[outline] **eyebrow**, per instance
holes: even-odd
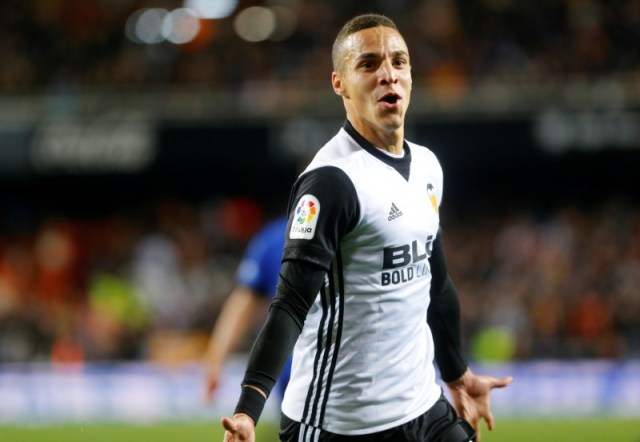
[[[380,57],[380,53],[374,52],[369,52],[358,55],[355,60],[372,59]],[[391,53],[391,57],[396,57],[403,56],[408,58],[409,56],[408,52],[403,50],[399,50]]]

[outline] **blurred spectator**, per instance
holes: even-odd
[[[241,2],[230,17],[214,20],[203,20],[195,40],[178,46],[167,42],[151,44],[136,43],[124,36],[128,18],[140,9],[154,7],[170,10],[183,5],[178,2],[159,0],[114,1],[100,0],[19,1],[9,0],[0,4],[0,52],[4,61],[0,65],[0,92],[38,91],[87,86],[109,87],[118,86],[198,85],[216,88],[242,90],[246,85],[264,82],[312,85],[327,81],[330,68],[317,53],[326,53],[328,38],[347,17],[372,8],[391,15],[401,28],[409,30],[406,37],[414,51],[412,55],[415,82],[428,84],[442,100],[458,100],[470,85],[487,78],[517,83],[556,82],[577,76],[592,78],[609,75],[637,75],[640,58],[637,48],[640,41],[640,7],[636,0],[607,1],[603,0],[518,2],[512,1],[409,0],[357,5],[351,2],[306,0],[280,2],[289,8],[295,27],[287,38],[253,43],[245,41],[234,31],[234,18],[245,8],[256,2]]]
[[[240,205],[227,200],[197,203],[168,199],[143,211],[147,217],[111,214],[89,221],[46,217],[30,232],[5,232],[0,239],[0,362],[50,359],[57,362],[150,358],[163,361],[200,358],[215,316],[233,285],[233,274],[249,232],[260,224],[244,222],[242,230],[235,221],[260,218],[257,203],[245,198]],[[640,210],[634,205],[619,201],[583,208],[563,206],[539,212],[511,207],[511,215],[498,216],[482,210],[470,217],[457,218],[454,211],[444,213],[452,219],[444,239],[452,244],[448,260],[464,304],[463,328],[466,342],[477,359],[493,360],[537,358],[627,358],[640,356]],[[502,344],[494,348],[484,345],[488,336],[499,337]]]
[[[112,1],[108,0],[7,0],[0,3],[0,93],[40,95],[53,92],[126,88],[166,91],[181,87],[236,91],[249,110],[300,101],[300,91],[313,90],[315,84],[327,82],[331,68],[324,45],[348,16],[373,8],[392,15],[410,42],[414,82],[427,87],[434,99],[444,106],[456,104],[481,81],[560,84],[574,78],[594,81],[611,76],[636,82],[640,71],[640,4],[639,0],[515,1],[408,0],[365,2],[302,0],[285,2],[295,13],[295,29],[282,41],[246,42],[237,35],[232,24],[239,11],[255,2],[243,2],[230,18],[205,21],[195,41],[184,45],[135,43],[125,36],[126,20],[137,10],[148,7],[176,8],[182,3],[165,0]],[[209,201],[165,199],[158,203],[141,202],[135,214],[122,207],[109,214],[46,213],[17,202],[18,212],[0,216],[0,362],[50,360],[63,363],[110,359],[165,358],[167,354],[199,358],[216,313],[233,285],[233,273],[247,240],[264,221],[261,204],[249,196]],[[446,211],[450,267],[461,296],[465,340],[477,359],[571,358],[576,357],[615,358],[640,357],[640,211],[636,203],[613,200],[581,208],[564,205],[540,210],[534,200],[526,210],[506,201],[503,215],[488,209],[458,220],[454,211]],[[499,349],[486,349],[485,338],[499,335],[503,344]],[[256,102],[256,93],[270,87],[263,102]]]

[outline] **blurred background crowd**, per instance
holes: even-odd
[[[4,0],[0,5],[0,256],[0,362],[150,360],[168,363],[199,360],[220,308],[233,286],[235,268],[252,233],[284,208],[298,164],[270,156],[271,164],[249,149],[270,150],[274,142],[213,146],[229,155],[208,163],[201,151],[219,139],[225,121],[242,128],[254,124],[255,113],[245,112],[216,118],[204,108],[194,120],[151,120],[148,145],[161,145],[153,172],[90,167],[80,151],[66,150],[60,132],[42,132],[43,123],[59,116],[60,106],[26,111],[20,104],[44,97],[83,97],[97,93],[149,93],[165,106],[186,106],[184,101],[164,102],[163,95],[183,91],[192,103],[211,91],[252,98],[271,90],[289,99],[317,89],[329,92],[330,46],[338,27],[355,13],[374,11],[388,14],[397,22],[411,49],[417,120],[436,116],[427,99],[436,98],[458,110],[438,127],[445,171],[445,199],[442,213],[450,270],[462,299],[465,346],[477,360],[518,360],[534,358],[640,358],[640,202],[637,181],[628,176],[640,159],[640,135],[636,111],[640,103],[640,0],[548,0],[521,2],[514,0],[405,0],[364,2],[307,0],[219,1],[217,15],[207,19],[196,1],[144,0]],[[594,102],[622,117],[607,132],[615,140],[584,138],[551,138],[551,146],[578,144],[577,150],[559,160],[539,145],[521,146],[503,124],[514,122],[508,108],[492,119],[491,133],[510,148],[506,161],[483,136],[466,136],[467,150],[455,151],[447,141],[460,119],[483,121],[489,117],[465,100],[487,82],[512,86],[502,94],[540,85],[558,87],[571,97],[577,83],[593,86],[578,113],[591,113]],[[77,109],[62,109],[87,135],[96,123]],[[59,153],[50,170],[27,162],[33,152]],[[535,121],[547,108],[528,95],[530,113],[520,118]],[[480,182],[493,184],[481,201],[474,201]],[[334,97],[336,108],[315,110],[340,118],[339,100]],[[83,159],[66,168],[63,161],[75,152]],[[266,117],[257,133],[270,134],[273,128]],[[278,108],[273,112],[285,118],[300,116]],[[115,132],[123,129],[119,120],[108,120]],[[307,150],[317,149],[323,139],[314,138]],[[454,197],[447,201],[449,176]],[[473,147],[489,144],[474,157]]]
[[[47,216],[31,228],[2,234],[0,264],[0,361],[43,361],[66,362],[150,359],[161,362],[193,361],[199,357],[220,307],[233,285],[233,276],[243,245],[265,216],[257,201],[232,199],[198,206],[177,200],[161,200],[147,213],[118,213],[89,220]],[[640,356],[640,209],[625,203],[613,202],[586,209],[563,207],[540,213],[517,209],[510,203],[505,213],[475,212],[444,216],[449,265],[462,299],[465,340],[473,357],[479,360],[505,360],[539,358],[628,358]]]
[[[640,6],[636,0],[543,0],[526,4],[513,0],[422,0],[372,1],[365,5],[352,1],[294,0],[270,0],[262,2],[239,0],[198,1],[156,0],[5,0],[0,18],[2,63],[0,67],[0,89],[9,92],[35,89],[44,90],[90,86],[134,86],[139,87],[204,84],[224,88],[239,89],[253,82],[321,84],[325,88],[331,68],[327,50],[344,19],[366,9],[388,14],[395,19],[412,49],[413,74],[417,82],[436,85],[442,81],[464,89],[487,77],[514,82],[560,82],[576,76],[614,75],[620,78],[638,78]],[[208,3],[209,16],[218,18],[199,22],[196,30],[170,33],[161,22],[171,10]],[[171,16],[174,24],[191,24],[192,16],[187,12]]]

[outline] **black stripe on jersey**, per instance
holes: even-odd
[[[300,424],[300,428],[298,438],[298,442],[313,442],[319,439],[319,430],[308,425],[303,422]]]
[[[309,422],[318,427],[321,425],[321,420],[317,418],[319,405],[324,396],[322,387],[328,365],[329,355],[331,353],[333,340],[332,338],[336,313],[336,303],[334,278],[329,276],[329,285],[324,287],[325,288],[323,308],[329,309],[329,318],[326,326],[326,330],[323,326],[324,336],[324,346],[319,339],[318,353],[322,352],[322,358],[320,366],[320,371],[316,381],[317,383],[315,390],[311,415],[309,417]],[[329,271],[329,275],[333,274],[333,263]],[[329,387],[328,383],[325,388]]]
[[[324,336],[324,342],[319,374],[316,387],[312,410],[309,420],[314,426],[319,426],[320,423],[317,417],[320,400],[323,396],[323,391],[322,387],[327,367],[327,363],[331,347],[331,338],[336,311],[335,308],[335,303],[333,284],[330,277],[329,284],[329,288],[324,295],[326,300],[325,308],[329,308],[329,318]]]
[[[332,268],[333,273],[330,279],[330,285],[332,288],[334,302],[338,302],[338,314],[336,334],[332,358],[327,379],[327,385],[321,407],[321,413],[319,419],[319,426],[321,427],[324,420],[324,414],[327,406],[329,394],[338,357],[340,348],[343,322],[344,295],[344,290],[343,267],[340,248],[336,253],[335,264]],[[336,292],[335,288],[336,282],[338,286]]]
[[[385,154],[375,147],[372,143],[367,140],[358,132],[348,120],[346,120],[343,127],[346,132],[365,150],[375,157],[389,166],[394,168],[404,179],[408,181],[410,176],[411,158],[411,152],[408,144],[405,139],[403,143],[404,155],[402,158],[395,158]]]
[[[328,283],[323,285],[320,298],[323,314],[319,326],[313,377],[307,396],[302,421],[309,425],[305,430],[304,440],[308,431],[315,432],[316,428],[321,428],[327,404],[333,376],[337,362],[342,330],[344,300],[342,296],[344,285],[342,274],[342,261],[339,249],[328,273]]]
[[[322,345],[325,326],[329,312],[327,306],[327,286],[325,281],[322,286],[320,292],[320,298],[322,310],[322,315],[318,329],[316,353],[314,360],[312,381],[310,385],[305,403],[305,406],[301,421],[304,423],[311,424],[311,420],[309,418],[309,411],[316,386],[318,382],[318,367],[320,358],[322,354]],[[305,433],[307,432],[307,428],[305,428]]]
[[[299,440],[301,442],[314,442],[319,440],[319,435],[320,433],[318,429],[312,426],[302,423],[302,427],[304,430],[300,433]]]

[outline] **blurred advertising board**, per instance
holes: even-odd
[[[163,421],[210,420],[217,424],[219,416],[232,413],[239,390],[245,359],[240,355],[225,366],[224,381],[211,403],[204,400],[202,367],[195,365],[167,367],[144,363],[129,363],[72,367],[53,367],[46,365],[0,365],[0,423],[92,422],[103,421],[140,423]],[[495,391],[491,397],[495,417],[570,417],[587,418],[595,416],[606,416],[640,418],[640,360],[626,361],[542,361],[489,365],[473,365],[474,372],[499,376],[510,375],[514,377],[514,383],[507,389]],[[264,419],[276,419],[278,415],[277,399],[272,395],[265,409]]]

